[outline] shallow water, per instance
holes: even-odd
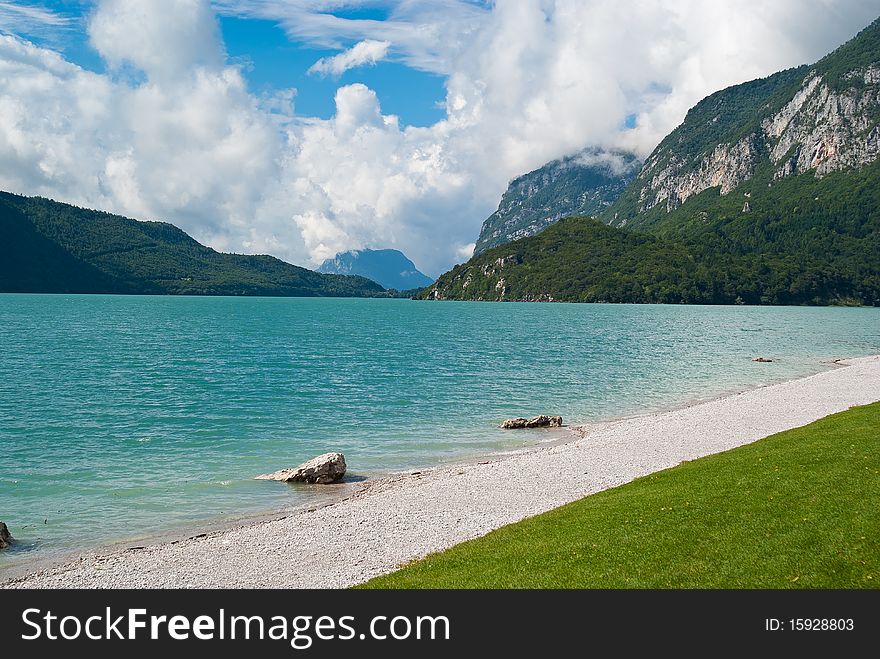
[[[880,353],[880,309],[453,303],[430,303],[396,300],[0,295],[0,517],[20,541],[16,551],[0,554],[0,569],[69,549],[151,534],[213,519],[300,505],[319,495],[319,489],[252,480],[254,475],[289,466],[327,450],[343,450],[355,475],[424,466],[542,441],[546,432],[503,433],[494,426],[505,417],[544,413],[563,414],[569,424],[631,414],[819,371],[833,358]],[[752,363],[758,354],[775,358],[773,365]]]

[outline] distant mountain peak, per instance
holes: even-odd
[[[339,253],[332,259],[327,260],[318,268],[318,272],[329,274],[359,275],[372,280],[387,288],[392,288],[403,291],[422,288],[431,284],[434,280],[418,270],[414,263],[400,251],[395,249],[359,249]]]

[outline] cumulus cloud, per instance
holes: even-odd
[[[347,50],[335,56],[322,58],[315,62],[307,72],[311,74],[339,76],[351,69],[366,65],[373,65],[385,58],[391,45],[389,41],[364,40]]]
[[[577,154],[570,162],[571,164],[589,167],[595,167],[604,169],[618,175],[622,174],[634,164],[631,158],[625,158],[626,153],[621,151],[591,150],[586,150]]]
[[[259,203],[266,178],[274,176],[279,143],[276,128],[249,93],[239,71],[208,54],[219,50],[218,41],[198,36],[203,29],[213,34],[213,18],[201,3],[193,2],[177,17],[179,24],[170,33],[162,31],[170,19],[161,12],[138,13],[148,3],[110,1],[99,6],[90,27],[93,42],[111,63],[137,66],[144,78],[135,83],[89,72],[63,60],[57,53],[12,36],[0,36],[0,186],[6,190],[43,195],[141,218],[171,220],[218,247],[242,250],[254,231],[263,236],[268,230],[252,222],[254,209]],[[112,16],[139,33],[127,39],[110,38]],[[136,12],[131,17],[124,13],[126,3]],[[181,9],[182,0],[163,0]],[[185,65],[175,69],[174,62],[182,60]]]
[[[161,0],[150,2],[139,0],[102,0],[88,26],[91,44],[111,66],[118,67],[128,63],[154,79],[172,77],[180,73],[187,75],[194,69],[205,67],[215,69],[222,65],[224,59],[217,20],[207,3],[190,0]]]
[[[240,70],[227,62],[214,13],[206,0],[100,0],[89,24],[89,39],[111,68],[106,76],[82,70],[52,51],[15,36],[0,36],[0,188],[42,195],[143,218],[170,220],[216,248],[245,252],[266,252],[309,266],[346,249],[394,247],[405,251],[425,273],[436,274],[468,256],[482,220],[493,211],[510,178],[589,145],[632,149],[645,156],[698,99],[722,87],[817,59],[880,14],[877,0],[781,0],[777,2],[706,3],[695,0],[642,0],[637,8],[605,0],[499,0],[493,4],[451,0],[441,3],[389,0],[388,20],[343,19],[330,12],[342,3],[329,0],[214,0],[214,8],[226,13],[276,20],[299,41],[340,50],[338,67],[366,58],[360,43],[384,43],[384,56],[446,77],[446,118],[429,127],[412,127],[384,111],[374,91],[359,83],[337,89],[334,116],[327,120],[296,115],[293,108],[294,89],[259,98],[250,93]]]

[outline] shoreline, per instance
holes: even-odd
[[[530,432],[553,435],[553,437],[481,453],[452,458],[433,464],[419,464],[401,469],[368,471],[348,474],[343,483],[322,486],[321,501],[296,504],[259,511],[213,517],[160,531],[146,531],[141,534],[101,541],[96,544],[76,549],[54,549],[29,561],[25,560],[5,566],[0,565],[0,588],[8,583],[76,561],[83,555],[131,551],[159,545],[172,544],[213,534],[242,529],[254,524],[288,518],[342,502],[373,482],[398,479],[414,473],[427,473],[445,467],[468,466],[574,442],[583,437],[584,430],[592,426],[681,410],[734,395],[816,375],[845,366],[842,361],[858,357],[815,361],[816,372],[794,377],[778,376],[765,383],[720,390],[712,394],[622,414],[611,415],[584,422],[577,422],[553,429],[537,429]],[[354,480],[349,481],[347,476],[353,476]]]
[[[56,549],[32,561],[13,564],[6,567],[0,566],[0,588],[30,576],[70,564],[87,555],[98,555],[139,550],[164,545],[174,545],[184,541],[221,533],[245,529],[250,526],[294,517],[344,502],[375,484],[393,483],[408,476],[427,475],[438,469],[476,465],[553,446],[565,445],[580,438],[579,429],[592,424],[565,425],[560,428],[537,429],[532,431],[557,435],[557,437],[514,447],[452,459],[431,465],[417,465],[403,469],[347,473],[342,482],[311,487],[321,488],[320,500],[261,511],[215,517],[158,532],[145,532],[141,535],[106,541],[80,549]]]
[[[668,408],[566,427],[558,438],[433,466],[385,473],[361,482],[350,483],[347,494],[328,493],[326,502],[248,515],[232,520],[214,520],[152,536],[95,547],[8,568],[0,578],[1,587],[346,587],[395,569],[398,565],[484,534],[493,529],[688,460],[733,448],[855,405],[880,400],[880,355],[822,363],[829,367],[810,375],[725,393],[705,400],[693,400]],[[570,474],[563,487],[553,488],[554,479],[540,478],[531,483],[523,474],[537,475],[567,461],[595,468],[590,453],[605,459],[597,473]],[[720,444],[713,437],[701,442],[694,428],[714,419],[715,408],[725,408],[725,437]],[[645,434],[683,420],[692,422],[675,431],[685,436],[670,454],[668,441],[645,441]],[[764,415],[764,428],[747,423],[740,433],[728,427],[732,421],[743,421],[742,406]],[[323,527],[331,521],[330,552],[318,552],[312,527]],[[609,452],[628,452],[629,464],[608,464]],[[802,389],[814,400],[804,410]],[[783,399],[767,409],[768,399]],[[401,508],[413,513],[408,519]]]

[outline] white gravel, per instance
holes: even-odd
[[[108,550],[85,553],[74,560],[7,582],[3,587],[161,588],[165,587],[334,588],[350,586],[395,569],[399,565],[483,534],[496,528],[679,463],[740,446],[854,406],[880,400],[880,356],[842,361],[847,366],[804,378],[733,395],[682,409],[577,428],[578,438],[571,442],[491,459],[489,463],[448,466],[416,474],[374,481],[350,498],[317,510],[299,512],[278,520],[258,522],[200,537],[133,550]],[[266,487],[285,487],[268,481]]]

